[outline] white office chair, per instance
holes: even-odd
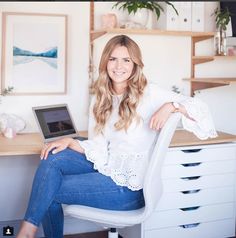
[[[136,210],[126,211],[119,211],[100,209],[86,206],[78,205],[69,205],[65,207],[65,213],[73,217],[85,220],[96,222],[101,224],[105,227],[110,227],[108,238],[118,238],[118,233],[115,228],[122,228],[124,227],[142,223],[155,209],[160,198],[162,193],[162,186],[161,173],[162,165],[172,137],[179,121],[180,117],[180,113],[173,113],[164,126],[161,130],[159,135],[156,136],[156,142],[152,152],[149,164],[144,182],[143,192],[145,201],[145,207]]]

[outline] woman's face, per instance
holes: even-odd
[[[107,71],[109,76],[112,81],[112,83],[114,90],[121,88],[123,88],[124,89],[127,85],[127,81],[130,76],[131,76],[134,66],[134,64],[130,57],[129,53],[126,47],[124,46],[117,46],[112,52],[109,58],[107,65]]]

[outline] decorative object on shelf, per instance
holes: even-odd
[[[11,93],[13,91],[14,87],[10,86],[9,86],[3,90],[2,93],[0,93],[1,96],[6,96],[6,95]]]
[[[175,85],[173,85],[171,90],[176,93],[181,93],[181,92],[179,88],[180,87],[178,87]]]
[[[236,56],[236,46],[230,46],[232,47],[227,47],[227,55],[230,56]]]
[[[1,103],[1,96],[5,96],[11,93],[12,93],[12,92],[14,88],[10,86],[9,86],[6,88],[1,92],[0,93],[0,105]]]
[[[116,28],[117,26],[117,18],[115,14],[113,13],[107,13],[109,14],[104,14],[101,16],[102,26],[103,29],[109,29]]]
[[[16,134],[25,129],[26,125],[25,121],[20,117],[14,114],[9,114],[3,113],[1,114],[0,115],[0,132],[3,133],[4,136],[8,138],[12,138],[16,136]]]
[[[214,41],[215,47],[215,55],[218,56],[225,56],[227,55],[226,46],[226,32],[224,31],[217,31],[215,35]]]
[[[146,27],[148,22],[149,16],[149,11],[147,9],[143,8],[141,9],[135,13],[133,12],[128,15],[128,21],[125,25],[126,25],[126,28],[148,28]],[[133,22],[133,26],[132,24]],[[128,23],[128,26],[127,24]]]
[[[164,10],[162,6],[156,1],[150,0],[151,1],[137,0],[130,0],[128,1],[120,1],[114,4],[113,7],[119,7],[119,11],[120,9],[124,10],[122,11],[127,10],[129,15],[128,24],[129,22],[128,26],[132,26],[133,28],[146,28],[146,25],[148,21],[149,14],[149,10],[155,13],[156,15],[156,19],[158,20],[160,16],[161,12],[165,11]],[[163,1],[167,4],[171,6],[175,11],[178,16],[178,12],[175,7],[172,3],[168,1]],[[125,26],[127,27],[127,23]]]
[[[228,56],[236,56],[236,37],[227,37],[226,43],[227,53]]]
[[[28,13],[18,12],[3,12],[2,17],[3,26],[2,27],[2,69],[1,73],[2,83],[2,89],[10,86],[14,86],[14,95],[21,95],[26,94],[31,95],[54,94],[66,94],[66,68],[67,62],[66,57],[67,53],[66,49],[67,35],[67,15],[59,14]]]
[[[215,54],[218,55],[224,56],[227,55],[226,46],[226,33],[227,25],[228,25],[230,21],[230,17],[231,13],[229,11],[227,7],[223,9],[216,8],[213,14],[211,14],[215,16],[215,20],[217,31],[215,37]]]

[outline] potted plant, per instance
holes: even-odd
[[[227,25],[229,24],[230,20],[231,13],[229,11],[227,7],[223,9],[216,8],[213,14],[211,14],[215,16],[215,20],[217,31],[215,39],[216,55],[226,55],[226,33]]]
[[[131,15],[135,16],[139,14],[140,14],[141,10],[146,10],[146,18],[148,18],[148,10],[149,10],[155,13],[157,21],[159,19],[161,12],[165,12],[163,8],[158,1],[154,1],[152,0],[148,1],[144,0],[129,0],[127,1],[120,1],[116,2],[113,6],[113,8],[115,7],[119,9],[126,10],[127,10],[129,15]],[[168,1],[164,1],[164,2],[172,7],[178,16],[178,12],[174,5],[170,2]],[[141,23],[141,25],[145,25],[145,23]]]

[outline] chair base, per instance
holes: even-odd
[[[113,232],[109,231],[108,234],[108,238],[119,238],[119,236],[118,232]]]
[[[120,235],[119,235],[116,229],[117,228],[111,228],[111,229],[108,233],[108,238],[124,238]]]

